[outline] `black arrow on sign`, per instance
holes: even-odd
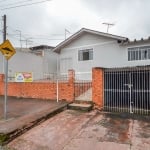
[[[12,50],[7,47],[2,48],[2,49],[10,52],[14,52]]]

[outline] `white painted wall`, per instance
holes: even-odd
[[[116,40],[114,40],[110,38],[102,37],[89,34],[85,34],[85,35],[79,38],[75,41],[66,47],[61,50],[60,57],[60,65],[61,63],[61,59],[70,58],[72,59],[72,68],[69,69],[73,69],[77,72],[91,72],[92,67],[114,67],[124,65],[125,61],[125,57],[122,55],[125,55],[125,52],[123,48],[120,48],[120,47]],[[87,49],[89,48],[93,48],[93,60],[83,61],[78,61],[78,51],[83,49]],[[61,70],[60,70],[62,74],[62,72],[65,73]],[[120,62],[122,63],[117,63]],[[119,59],[116,59],[117,58]]]
[[[57,71],[57,60],[58,54],[49,49],[45,49],[44,51],[43,49],[43,72],[46,73],[56,73]]]
[[[37,56],[34,54],[25,52],[17,51],[15,55],[8,61],[8,72],[9,76],[13,77],[15,76],[15,72],[33,72],[33,78],[34,80],[41,79],[43,76],[43,69],[42,71],[43,62],[42,57],[38,56]]]
[[[8,62],[9,67],[8,68],[8,73],[10,77],[14,77],[16,72],[33,72],[33,79],[36,80],[41,79],[44,77],[48,77],[43,75],[48,75],[49,78],[49,74],[51,75],[56,74],[57,70],[57,58],[58,54],[55,53],[51,50],[46,49],[44,50],[43,51],[43,56],[39,56],[34,54],[34,53],[27,52],[16,50],[16,54],[11,58],[10,59]],[[1,53],[0,55],[0,73],[4,73],[3,68],[3,57]]]
[[[61,60],[69,58],[72,59],[71,65],[68,65],[72,67],[73,68],[67,68],[65,71],[68,69],[73,69],[77,72],[90,72],[92,71],[92,67],[103,67],[107,68],[118,67],[126,67],[131,66],[146,65],[150,64],[150,60],[137,61],[129,62],[128,59],[128,50],[127,52],[128,47],[132,47],[128,45],[124,46],[118,44],[117,40],[116,40],[109,38],[98,36],[97,36],[90,34],[85,34],[81,37],[80,37],[61,50],[60,57],[60,67],[62,62]],[[78,50],[87,49],[89,48],[93,48],[93,60],[83,61],[78,61]],[[59,72],[64,73],[64,69],[61,68]],[[135,43],[134,46],[137,46]]]

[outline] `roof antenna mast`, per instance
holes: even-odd
[[[104,22],[105,23],[101,23],[107,26],[107,33],[108,33],[110,26],[116,25],[115,24]]]
[[[67,33],[71,33],[70,32],[69,30],[65,29],[65,41],[67,37]]]

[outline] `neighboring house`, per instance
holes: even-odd
[[[53,76],[51,77],[55,76],[56,78],[57,68],[57,62],[58,54],[52,51],[54,50],[51,50],[55,47],[45,45],[41,45],[39,46],[31,47],[30,49],[32,53],[42,57],[43,62],[42,71],[44,73],[45,77],[49,77]]]
[[[18,72],[32,72],[33,74],[33,80],[37,80],[43,78],[43,61],[41,57],[37,56],[34,54],[28,52],[22,51],[16,49],[16,53],[8,62],[9,66],[8,64],[8,72],[9,80],[10,78],[13,82],[14,81],[15,73]]]
[[[14,81],[15,73],[18,72],[32,72],[33,74],[33,79],[36,80],[42,79],[45,78],[54,78],[56,77],[57,69],[57,60],[58,54],[53,52],[52,50],[54,47],[43,45],[39,45],[41,46],[37,46],[29,48],[15,48],[16,50],[16,54],[8,61],[9,63],[8,71],[9,81]],[[0,73],[4,73],[4,59],[1,53],[0,55]]]
[[[150,65],[150,38],[148,37],[147,39],[143,39],[143,38],[139,40],[129,41],[125,42],[123,45],[124,49],[125,47],[126,57],[125,66],[141,66]]]
[[[92,67],[102,67],[106,68],[123,67],[132,66],[149,65],[150,63],[150,39],[144,40],[142,39],[138,41],[130,41],[128,38],[114,35],[106,33],[96,31],[84,28],[82,28],[82,29],[64,41],[62,42],[54,48],[54,52],[56,52],[60,54],[59,58],[60,74],[66,74],[69,68],[70,69],[74,69],[77,74],[82,74],[91,73],[92,69]],[[83,77],[85,78],[85,74]]]

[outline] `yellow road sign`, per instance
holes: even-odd
[[[0,45],[0,50],[7,60],[9,60],[16,52],[14,48],[10,42],[11,41],[7,40]]]

